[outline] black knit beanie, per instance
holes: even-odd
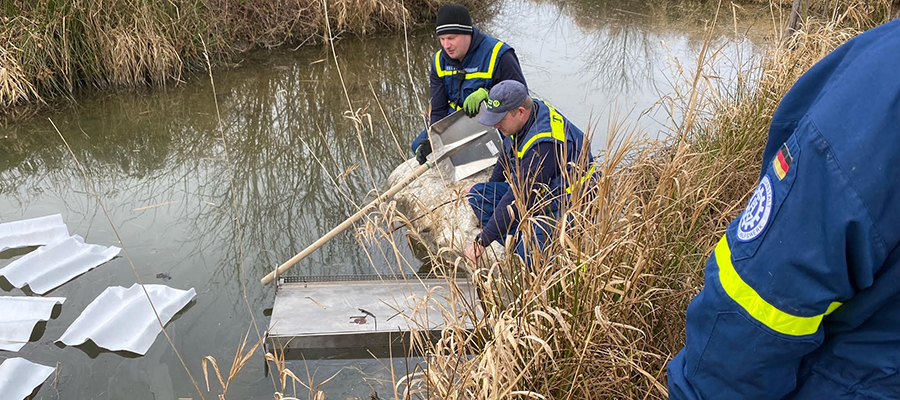
[[[473,32],[472,21],[468,9],[464,6],[457,4],[446,4],[441,7],[437,13],[436,26],[436,35],[451,34],[467,34],[471,35]]]

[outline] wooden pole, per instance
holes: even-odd
[[[266,285],[273,281],[276,276],[282,274],[298,262],[305,258],[334,237],[351,226],[369,212],[377,205],[386,199],[390,198],[420,176],[433,166],[429,161],[420,166],[411,174],[396,184],[376,199],[362,208],[352,216],[333,229],[302,251],[287,261],[282,264],[274,271],[270,273],[261,279],[261,284]]]
[[[800,17],[802,5],[802,0],[794,0],[792,5],[791,12],[787,25],[787,32],[785,38],[785,40],[789,39],[798,29],[797,28],[801,21]]]

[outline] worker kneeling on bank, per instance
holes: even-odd
[[[479,119],[479,123],[499,129],[503,136],[503,151],[499,156],[488,182],[476,184],[469,191],[469,201],[483,228],[465,252],[467,258],[474,263],[494,240],[504,245],[508,235],[515,239],[516,253],[530,266],[534,250],[541,249],[546,245],[561,211],[566,210],[571,193],[581,185],[593,183],[593,158],[584,140],[584,133],[548,103],[528,96],[527,88],[521,83],[511,79],[499,83],[490,90],[485,113]],[[528,218],[527,223],[533,224],[531,237],[524,238],[519,227],[523,211],[532,207],[540,207],[535,218]]]

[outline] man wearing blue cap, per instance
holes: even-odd
[[[468,9],[460,4],[446,4],[438,10],[436,33],[441,43],[442,49],[436,52],[430,74],[430,98],[431,112],[429,118],[429,125],[445,117],[455,111],[462,109],[470,116],[476,115],[479,111],[481,103],[488,97],[488,91],[495,83],[507,80],[515,80],[525,85],[525,80],[513,48],[503,42],[483,33],[473,25]],[[411,148],[420,164],[424,163],[432,150],[426,129],[421,132],[412,143]]]
[[[516,252],[530,266],[533,260],[528,251],[544,247],[553,227],[553,221],[557,218],[574,186],[583,182],[593,173],[591,152],[585,144],[583,132],[547,103],[530,97],[525,85],[517,81],[508,80],[499,83],[490,90],[486,111],[479,119],[480,124],[496,127],[503,135],[503,151],[499,157],[488,182],[474,185],[469,192],[469,202],[484,227],[464,253],[473,264],[493,241],[504,243],[506,235],[516,235]],[[540,214],[551,218],[531,218],[534,224],[530,246],[517,233],[521,212],[538,203],[541,208]],[[516,193],[524,197],[519,199],[519,207],[511,207]]]

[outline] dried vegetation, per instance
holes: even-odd
[[[398,398],[461,399],[583,399],[588,398],[667,399],[665,365],[683,344],[685,307],[703,285],[703,266],[715,242],[741,210],[759,174],[759,159],[771,117],[781,98],[800,75],[823,56],[867,26],[858,25],[862,15],[852,9],[824,19],[809,18],[796,35],[777,46],[758,65],[744,72],[738,82],[723,82],[712,68],[720,50],[705,45],[699,56],[699,68],[687,70],[676,64],[684,89],[661,101],[674,115],[669,140],[640,142],[641,133],[611,125],[608,149],[601,157],[603,175],[596,192],[577,195],[572,208],[555,223],[569,227],[556,233],[555,243],[540,255],[533,269],[512,261],[472,268],[474,280],[482,293],[484,315],[446,316],[450,325],[434,345],[423,336],[415,343],[419,351],[427,355],[427,368],[398,381]],[[477,321],[475,330],[464,329],[467,320]],[[461,259],[453,268],[468,268]]]
[[[252,49],[319,42],[325,39],[326,7],[335,36],[342,34],[370,34],[379,30],[398,30],[405,26],[431,20],[440,4],[437,0],[178,0],[165,1],[145,0],[140,1],[118,0],[74,1],[51,0],[32,2],[0,2],[0,104],[6,110],[15,105],[38,103],[57,96],[70,96],[77,88],[146,85],[160,85],[181,79],[182,72],[205,68],[204,45],[213,60],[226,60],[238,53]]]
[[[855,3],[842,11],[815,18],[808,17],[792,37],[776,42],[764,58],[742,72],[736,82],[724,82],[713,66],[722,54],[706,39],[694,69],[675,63],[676,79],[684,84],[659,103],[671,114],[669,138],[659,141],[639,140],[645,134],[622,126],[609,126],[607,151],[600,155],[603,177],[593,190],[574,193],[572,207],[558,220],[554,243],[543,251],[533,250],[535,261],[530,269],[511,256],[502,262],[472,266],[461,258],[454,264],[434,267],[452,277],[458,270],[468,270],[481,294],[481,305],[470,304],[454,310],[430,310],[442,314],[447,325],[435,343],[422,331],[414,332],[412,347],[427,363],[396,379],[393,397],[400,399],[585,399],[590,398],[667,399],[665,365],[684,344],[684,312],[690,300],[702,287],[704,262],[729,222],[739,214],[759,174],[759,159],[771,117],[784,94],[805,70],[853,35],[885,20]],[[370,227],[368,238],[389,230]],[[864,4],[879,9],[890,6],[884,2]],[[525,212],[525,218],[539,218],[533,210]],[[317,389],[310,397],[322,396]]]

